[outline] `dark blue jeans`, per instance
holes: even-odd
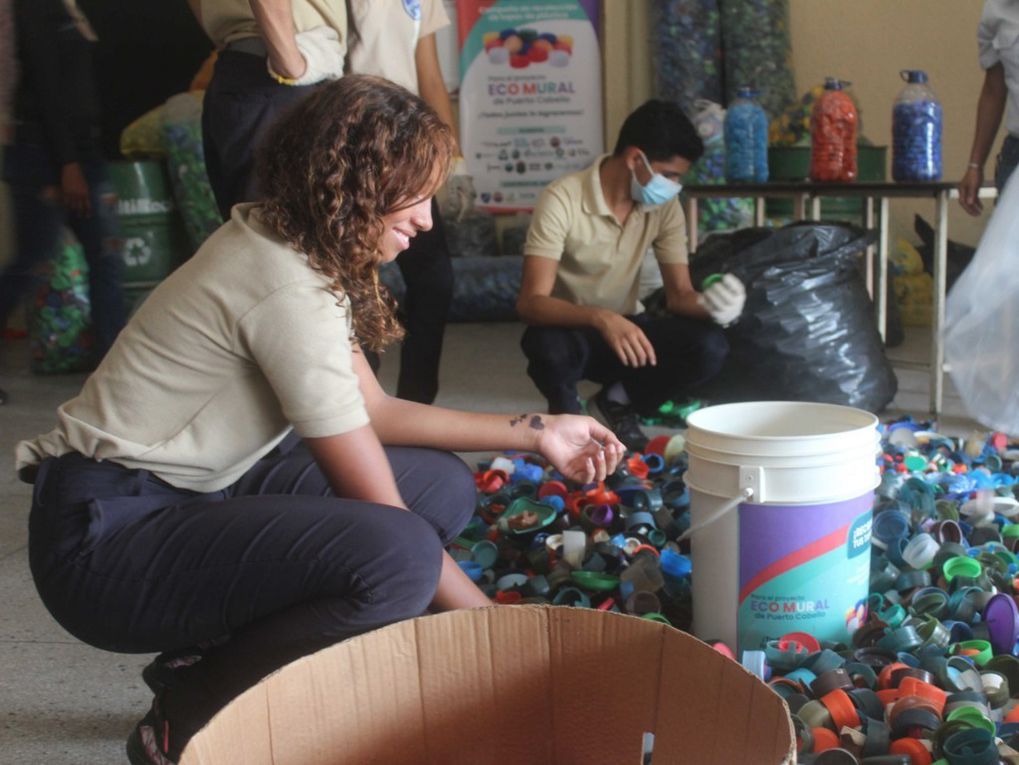
[[[473,513],[476,495],[472,474],[455,455],[427,449],[386,448],[401,495],[411,511],[335,496],[307,449],[293,435],[226,490],[203,494],[176,489],[145,471],[126,469],[110,461],[97,462],[74,453],[44,461],[38,473],[30,519],[29,556],[33,577],[42,600],[55,619],[72,634],[95,647],[121,652],[150,652],[183,649],[210,640],[221,642],[168,689],[162,703],[176,734],[187,738],[232,698],[287,662],[363,632],[423,613],[435,595],[443,547],[459,534]]]
[[[521,346],[528,360],[527,373],[547,400],[549,413],[580,413],[577,385],[580,380],[590,380],[606,385],[622,382],[635,409],[643,416],[654,416],[659,406],[669,400],[683,396],[693,387],[709,380],[719,373],[729,349],[723,330],[712,322],[677,316],[657,317],[642,314],[627,317],[644,331],[656,353],[657,365],[634,368],[625,366],[599,332],[593,328],[528,326],[521,340]]]
[[[38,266],[55,255],[60,245],[63,226],[69,227],[81,244],[89,269],[89,294],[98,354],[103,356],[127,320],[121,284],[123,262],[116,215],[116,197],[100,155],[93,149],[83,150],[80,160],[89,188],[92,212],[89,217],[82,217],[68,211],[52,191],[60,188],[60,169],[52,163],[45,148],[38,144],[23,142],[5,147],[3,177],[10,187],[15,228],[15,255],[0,275],[0,328],[4,325],[17,306],[39,283]]]
[[[1014,170],[1019,163],[1019,138],[1009,135],[1004,139],[1001,150],[997,158],[995,169],[995,183],[996,187],[1000,193]]]

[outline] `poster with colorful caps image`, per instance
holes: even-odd
[[[461,48],[460,123],[461,148],[474,181],[479,206],[490,211],[518,211],[532,209],[541,191],[552,180],[588,166],[605,149],[602,125],[601,58],[598,29],[599,0],[457,0],[458,34]]]

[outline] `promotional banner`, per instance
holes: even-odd
[[[553,179],[588,166],[604,149],[601,86],[601,59],[598,29],[599,0],[457,0],[461,82],[459,99],[461,147],[474,181],[480,207],[493,211],[530,210],[544,187]]]

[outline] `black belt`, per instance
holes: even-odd
[[[230,42],[226,44],[225,49],[234,52],[245,53],[262,57],[266,56],[268,52],[263,39],[257,36],[251,36],[238,39]]]

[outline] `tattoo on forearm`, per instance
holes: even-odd
[[[530,415],[526,413],[510,419],[509,423],[512,428],[528,420],[528,425],[531,429],[540,430],[544,429],[545,425],[540,415]]]

